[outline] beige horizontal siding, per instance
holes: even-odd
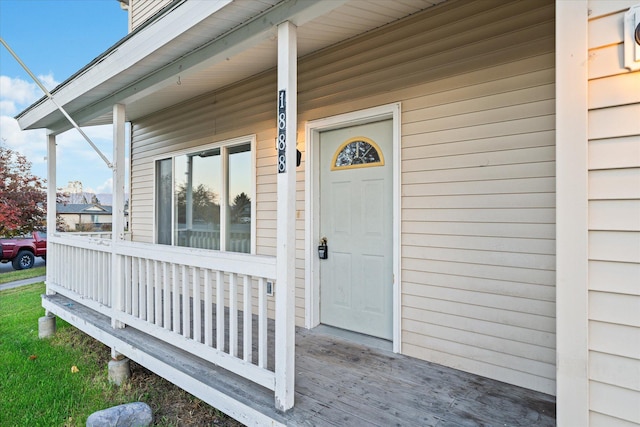
[[[638,3],[626,1],[590,2],[591,15],[589,25],[589,109],[589,291],[589,368],[590,420],[592,426],[628,426],[640,424],[640,308],[640,72],[630,72],[623,67],[623,17],[629,6]]]
[[[402,353],[553,394],[555,373],[555,226],[554,7],[552,2],[486,0],[452,2],[302,59],[299,64],[299,124],[298,147],[303,153],[303,164],[298,168],[297,201],[296,315],[299,326],[304,322],[304,122],[311,120],[398,101],[402,106],[402,324]],[[257,253],[275,256],[276,221],[275,126],[275,72],[270,72],[139,121],[133,127],[132,225],[135,240],[153,241],[153,160],[172,152],[243,135],[256,135]]]
[[[131,30],[134,30],[145,22],[164,7],[174,0],[130,0],[129,12],[131,15],[130,19],[131,23]]]

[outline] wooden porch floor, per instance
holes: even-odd
[[[175,383],[208,403],[213,403],[215,397],[226,396],[245,406],[247,410],[261,412],[270,425],[311,426],[430,426],[444,427],[477,426],[555,426],[555,398],[551,396],[365,345],[327,333],[324,329],[312,330],[298,329],[296,335],[296,382],[295,407],[283,415],[275,410],[273,392],[222,369],[206,361],[133,328],[112,329],[109,318],[60,295],[43,296],[45,308],[108,345],[131,350],[124,353],[133,360]]]

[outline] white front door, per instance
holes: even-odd
[[[393,254],[392,145],[392,119],[377,122],[320,132],[320,236],[327,238],[328,258],[320,261],[320,322],[329,325],[389,340],[393,338]]]

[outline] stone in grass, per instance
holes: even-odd
[[[146,403],[140,402],[125,404],[105,409],[94,413],[89,416],[86,423],[86,427],[146,427],[150,426],[153,420],[151,408]]]

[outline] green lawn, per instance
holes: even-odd
[[[12,271],[6,273],[0,274],[0,284],[2,284],[18,280],[26,279],[46,275],[46,267],[42,266],[25,270]]]
[[[38,339],[38,318],[45,314],[40,305],[40,296],[45,290],[44,283],[32,285],[0,292],[0,383],[2,398],[0,402],[0,426],[67,426],[84,425],[89,414],[104,407],[105,398],[109,395],[117,401],[123,401],[117,395],[117,389],[106,382],[105,364],[99,363],[100,356],[90,349],[83,348],[73,335],[73,328],[58,319],[58,333],[54,339],[42,340]],[[71,366],[77,366],[79,373],[71,373]]]
[[[38,339],[38,318],[44,315],[40,299],[45,290],[43,283],[0,291],[0,426],[62,426],[66,427],[85,426],[87,417],[95,411],[120,404],[136,401],[144,401],[150,405],[154,414],[154,426],[241,426],[235,420],[228,418],[211,407],[133,362],[131,380],[120,388],[109,384],[107,376],[107,365],[110,355],[108,348],[60,319],[57,320],[57,334],[51,339]],[[71,372],[75,365],[77,373]]]

